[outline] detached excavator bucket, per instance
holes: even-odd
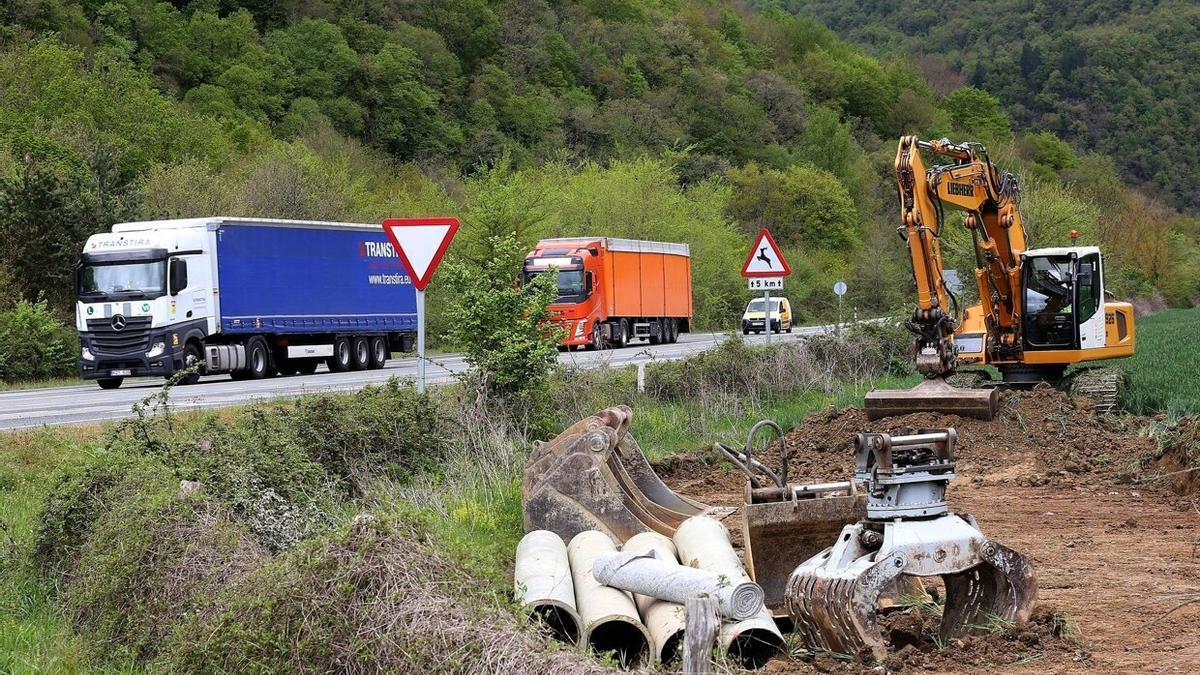
[[[919,412],[934,412],[989,420],[993,419],[998,409],[999,389],[964,389],[951,386],[942,378],[928,379],[909,390],[873,390],[866,395],[864,408],[870,420]]]
[[[731,510],[713,508],[675,493],[661,481],[628,431],[633,411],[628,406],[617,406],[600,412],[576,423],[548,442],[536,445],[524,472],[523,483],[524,522],[526,531],[541,529],[552,531],[567,541],[583,530],[599,530],[622,542],[641,532],[655,531],[669,538],[685,519],[698,514],[720,515]]]
[[[755,488],[748,484],[742,512],[742,525],[746,565],[753,579],[764,589],[766,606],[776,618],[789,615],[785,603],[785,591],[788,578],[798,565],[823,551],[836,539],[845,526],[854,524],[866,516],[866,495],[858,492],[853,481],[817,485]]]

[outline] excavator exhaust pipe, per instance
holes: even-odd
[[[940,377],[925,380],[909,390],[873,390],[866,395],[864,408],[869,420],[920,412],[931,412],[990,420],[995,417],[999,406],[999,389],[965,389],[952,386]]]

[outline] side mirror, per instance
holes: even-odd
[[[186,261],[179,259],[171,259],[169,270],[169,286],[168,291],[171,296],[175,296],[188,285],[188,278],[187,265]]]

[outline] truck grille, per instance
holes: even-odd
[[[112,353],[117,354],[141,351],[146,351],[148,347],[152,319],[148,317],[128,317],[126,327],[120,331],[113,330],[110,319],[88,319],[87,324],[90,337],[91,350],[95,353]]]

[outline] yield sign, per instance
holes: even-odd
[[[790,275],[791,271],[778,246],[768,230],[764,228],[756,235],[753,245],[749,251],[741,273],[743,277],[782,277]]]
[[[382,225],[398,255],[410,274],[413,284],[417,290],[424,291],[459,227],[458,218],[396,218],[386,219]]]

